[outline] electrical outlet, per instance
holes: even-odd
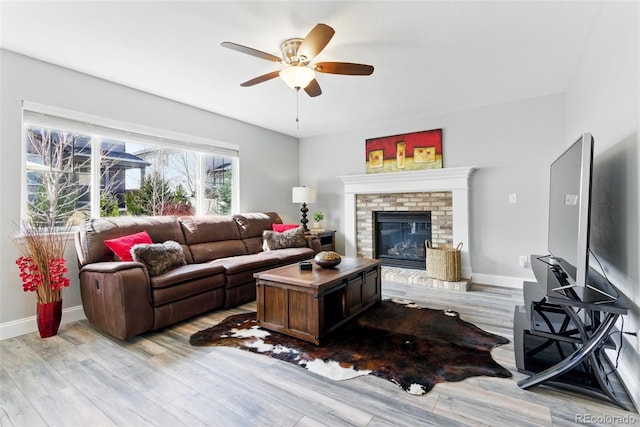
[[[523,268],[529,268],[529,260],[527,256],[526,255],[524,256],[519,256],[519,265]]]
[[[508,196],[509,205],[510,204],[517,204],[517,193],[510,193]]]

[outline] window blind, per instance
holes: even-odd
[[[40,126],[58,130],[70,131],[91,136],[96,135],[108,139],[138,143],[166,148],[183,149],[187,148],[191,150],[209,154],[215,154],[233,157],[239,157],[239,147],[234,144],[166,130],[101,117],[31,102],[23,101],[23,124],[29,126]]]

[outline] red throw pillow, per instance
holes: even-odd
[[[296,228],[300,227],[299,226],[298,224],[272,224],[272,227],[273,231],[281,233],[288,230]]]
[[[153,243],[149,235],[146,231],[145,231],[121,237],[115,239],[105,240],[105,244],[123,261],[134,261],[130,252],[132,247],[136,244],[149,244]]]

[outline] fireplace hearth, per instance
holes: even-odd
[[[375,258],[380,259],[383,265],[408,268],[420,269],[424,270],[426,257],[425,240],[432,240],[431,211],[417,212],[379,211],[374,213],[375,249],[374,254]]]

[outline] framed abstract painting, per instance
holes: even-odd
[[[442,129],[429,130],[397,135],[367,139],[365,144],[366,158],[366,173],[394,172],[427,169],[438,169],[443,167],[442,146]]]

